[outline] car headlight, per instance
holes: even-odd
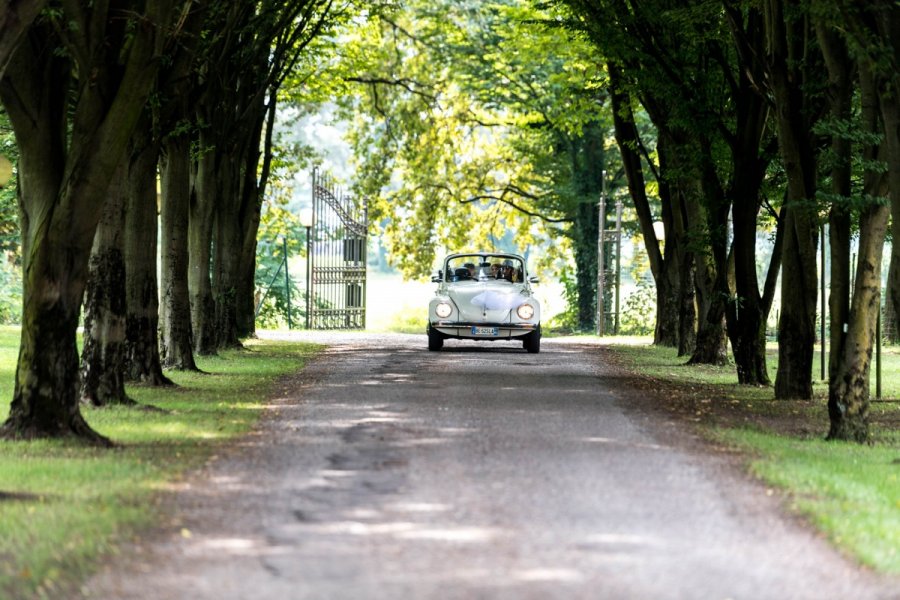
[[[435,312],[437,316],[441,318],[445,318],[450,316],[452,312],[452,308],[450,304],[445,302],[439,302],[435,307]]]
[[[534,307],[528,304],[523,304],[517,308],[517,312],[518,316],[522,319],[528,320],[532,318],[534,314]]]

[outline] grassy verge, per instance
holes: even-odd
[[[248,431],[258,419],[276,378],[298,370],[319,348],[310,344],[252,341],[244,351],[228,352],[217,358],[198,358],[199,367],[210,374],[169,373],[180,387],[171,390],[131,386],[128,393],[142,404],[157,406],[161,411],[115,408],[84,411],[89,424],[120,445],[113,450],[93,449],[69,443],[45,441],[0,443],[0,598],[66,597],[93,568],[101,555],[115,551],[115,543],[156,520],[155,503],[159,493],[189,469],[203,464],[223,442]],[[5,328],[0,331],[0,398],[11,399],[18,333]],[[8,400],[0,408],[0,418],[6,418]]]
[[[835,545],[864,564],[884,573],[900,574],[900,348],[889,348],[883,352],[883,401],[871,404],[872,446],[824,441],[828,426],[826,385],[820,381],[815,384],[815,398],[810,401],[775,401],[772,389],[736,385],[735,367],[685,366],[685,359],[677,357],[674,350],[646,345],[617,344],[614,340],[610,348],[617,362],[647,382],[648,387],[664,390],[665,408],[708,427],[709,436],[739,449],[750,456],[750,470],[770,485],[785,490],[792,509],[803,515],[830,538]],[[777,366],[777,354],[769,355],[770,376],[774,377]]]

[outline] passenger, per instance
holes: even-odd
[[[495,279],[500,278],[501,269],[501,265],[498,263],[493,263],[490,267],[490,276]]]
[[[521,270],[515,267],[511,259],[505,259],[502,270],[502,277],[512,283],[516,283],[522,280]]]
[[[465,263],[464,266],[468,271],[469,279],[477,279],[475,263]]]

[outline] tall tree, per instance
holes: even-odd
[[[124,369],[127,378],[156,386],[173,384],[163,373],[159,350],[159,286],[157,276],[158,236],[157,166],[160,146],[152,131],[152,116],[149,110],[145,110],[135,130],[129,151],[128,184],[124,226],[125,230],[123,254],[126,266],[125,278],[126,310]]]
[[[203,49],[204,62],[200,69],[198,101],[195,103],[196,119],[200,129],[199,159],[195,171],[195,196],[191,206],[191,274],[192,323],[198,352],[214,352],[216,348],[240,345],[239,338],[253,333],[253,321],[246,313],[253,303],[256,238],[269,158],[262,161],[261,146],[268,116],[273,114],[278,89],[309,43],[329,24],[332,0],[262,0],[254,3],[225,3],[215,11],[208,27],[219,34],[212,36],[209,46]],[[262,151],[269,157],[272,145],[262,146]],[[239,319],[240,306],[244,317]]]
[[[224,7],[224,3],[205,0],[196,2],[184,21],[184,32],[170,50],[159,80],[158,102],[154,111],[149,142],[153,145],[147,150],[158,156],[161,183],[160,228],[160,280],[159,341],[161,360],[164,367],[182,370],[197,370],[194,355],[195,333],[192,328],[189,288],[189,264],[198,262],[192,257],[189,241],[189,223],[190,205],[197,192],[191,181],[191,144],[196,128],[190,108],[195,104],[198,96],[196,76],[201,50],[201,41],[217,34],[210,32],[211,13]]]
[[[614,63],[608,63],[607,68],[610,78],[612,107],[617,145],[622,157],[623,167],[630,195],[638,217],[638,221],[657,291],[657,312],[653,343],[666,346],[679,346],[679,356],[693,352],[696,339],[693,288],[693,278],[682,279],[685,275],[692,274],[692,255],[687,251],[685,239],[687,217],[683,204],[668,193],[668,186],[661,182],[660,195],[664,197],[660,218],[666,233],[665,254],[661,249],[654,227],[654,219],[648,194],[640,150],[643,146],[634,117],[633,100],[620,68]],[[679,307],[679,297],[690,297],[686,309]]]
[[[792,0],[765,0],[764,17],[767,47],[767,72],[769,85],[774,98],[779,144],[787,178],[787,201],[782,209],[785,231],[782,265],[781,310],[778,328],[779,362],[775,385],[776,398],[812,398],[812,365],[815,334],[817,296],[816,253],[818,237],[818,225],[815,201],[818,177],[816,155],[813,138],[813,126],[821,110],[814,86],[822,75],[821,63],[810,44],[814,37],[810,20],[803,17],[799,3]]]
[[[859,210],[859,251],[852,299],[846,321],[846,336],[830,380],[828,405],[830,419],[829,438],[868,442],[869,377],[881,294],[881,265],[883,245],[892,208],[897,206],[900,192],[900,81],[897,70],[900,65],[900,10],[894,2],[875,2],[865,5],[837,2],[837,15],[826,12],[826,18],[839,19],[847,36],[847,42],[857,59],[860,83],[864,177],[861,201],[851,203]],[[833,50],[835,41],[826,48]],[[887,163],[887,169],[882,168],[883,161]],[[894,211],[894,221],[900,216]],[[889,191],[891,200],[884,197]],[[825,5],[825,12],[833,6]]]
[[[116,170],[108,190],[103,212],[95,234],[93,247],[90,255],[88,279],[84,300],[84,339],[81,364],[81,401],[96,406],[119,404],[132,404],[125,391],[126,283],[124,253],[124,226],[126,201],[128,190],[128,151]]]
[[[20,152],[19,177],[24,276],[23,325],[13,401],[2,431],[8,437],[76,436],[99,444],[108,441],[89,427],[80,413],[78,399],[78,356],[75,339],[91,246],[111,179],[123,156],[131,133],[150,92],[158,64],[162,40],[172,21],[172,2],[161,0],[83,4],[64,1],[62,10],[36,22],[12,57],[0,86],[0,96],[12,122]]]

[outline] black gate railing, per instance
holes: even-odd
[[[312,202],[313,216],[308,241],[309,281],[307,327],[311,329],[364,329],[366,322],[366,272],[367,206],[365,201],[357,202],[350,196],[344,195],[331,177],[314,169],[312,177]]]

